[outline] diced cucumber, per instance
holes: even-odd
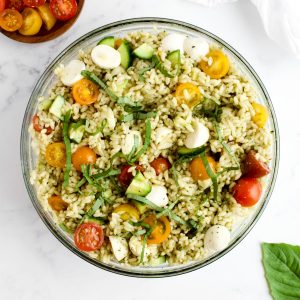
[[[61,120],[63,120],[62,111],[62,109],[65,103],[65,99],[61,96],[60,95],[56,97],[49,110],[49,112],[53,114],[55,116]]]
[[[194,155],[202,153],[204,151],[205,147],[199,147],[190,149],[185,147],[179,147],[178,150],[178,154],[181,155]]]
[[[115,38],[112,36],[107,36],[109,37],[105,37],[99,41],[97,45],[105,45],[109,46],[113,48],[115,47]]]
[[[53,100],[48,99],[43,101],[39,104],[39,110],[44,111],[50,110],[49,109],[51,106],[53,102]]]
[[[70,126],[69,131],[69,138],[73,141],[77,143],[80,143],[83,137],[85,130],[85,121],[83,120],[80,121],[76,123],[72,123]]]
[[[166,58],[171,62],[172,67],[176,68],[177,72],[175,73],[179,74],[180,70],[181,59],[180,50],[176,50],[174,51],[173,51],[168,54]]]
[[[126,191],[126,194],[132,194],[140,196],[145,196],[149,193],[150,193],[152,187],[150,182],[145,178],[141,172],[138,172],[136,176],[134,177],[132,181],[128,187]]]
[[[149,45],[145,43],[144,43],[133,51],[133,54],[137,57],[143,59],[151,59],[154,53],[154,49]]]
[[[149,261],[149,265],[154,266],[158,266],[166,263],[166,258],[163,256],[161,256],[157,258],[153,258]]]
[[[118,49],[119,53],[120,51],[121,59],[121,66],[126,69],[131,66],[132,60],[132,48],[129,42],[125,40],[124,40]]]
[[[138,210],[140,213],[141,214],[143,214],[146,210],[147,212],[148,207],[147,205],[135,200],[131,200],[134,205]]]
[[[103,225],[105,223],[105,219],[101,217],[92,217],[86,216],[84,221],[85,223],[88,222],[99,224],[99,225]]]

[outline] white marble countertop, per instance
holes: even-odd
[[[279,48],[267,38],[255,8],[247,0],[212,8],[204,8],[196,4],[180,0],[128,0],[124,1],[116,0],[105,1],[87,0],[83,12],[74,27],[63,36],[51,42],[35,45],[19,44],[0,35],[0,126],[2,134],[0,150],[0,237],[0,298],[4,300],[16,299],[20,300],[63,299],[145,299],[212,299],[235,300],[271,299],[265,282],[261,261],[260,243],[264,241],[300,244],[299,227],[300,195],[300,138],[299,115],[300,103],[299,94],[300,62]],[[266,85],[274,104],[280,126],[281,140],[281,160],[278,180],[269,205],[258,223],[246,238],[233,250],[223,258],[205,268],[182,276],[164,279],[142,279],[128,278],[103,271],[85,262],[66,249],[48,230],[39,218],[31,203],[24,186],[20,167],[19,150],[19,142],[22,118],[31,92],[35,83],[45,68],[54,57],[69,44],[83,34],[99,26],[121,19],[144,16],[167,17],[186,21],[204,28],[223,38],[247,58]]]

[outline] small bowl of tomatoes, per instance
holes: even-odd
[[[0,29],[1,33],[14,40],[25,43],[38,43],[51,40],[61,35],[69,29],[75,22],[78,18],[84,4],[84,0],[0,0]]]

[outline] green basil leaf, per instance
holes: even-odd
[[[263,259],[263,263],[265,271],[266,278],[268,282],[271,294],[274,300],[293,300],[300,299],[300,247],[281,243],[282,244],[263,243],[262,246]]]

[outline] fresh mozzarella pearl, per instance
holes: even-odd
[[[140,147],[142,143],[142,140],[141,135],[139,131],[135,131],[133,130],[126,134],[126,135],[122,145],[122,152],[124,155],[128,155],[131,151],[134,145],[134,136],[137,136],[138,140],[138,147]]]
[[[155,141],[157,145],[158,149],[162,150],[165,149],[171,148],[173,144],[172,139],[172,130],[166,127],[161,127],[156,130]]]
[[[180,50],[181,53],[183,53],[183,43],[186,37],[183,35],[175,33],[173,33],[168,35],[162,40],[162,44],[161,46],[164,51],[171,51]]]
[[[78,60],[72,60],[62,69],[60,74],[60,78],[63,84],[67,86],[71,86],[75,84],[75,83],[83,78],[81,74],[81,71],[85,70],[85,65],[82,61]]]
[[[105,45],[99,45],[95,47],[94,47],[91,53],[91,57],[93,62],[100,67],[106,69],[111,69],[115,68],[119,66],[121,62],[121,57],[119,52],[113,48],[109,46]]]
[[[143,247],[143,244],[140,238],[136,236],[132,236],[129,241],[129,248],[132,253],[136,256],[141,256],[142,251]],[[151,253],[149,248],[146,244],[144,252],[144,256],[148,256]]]
[[[167,205],[169,200],[168,201],[167,190],[164,186],[156,185],[152,185],[152,187],[151,191],[146,197],[148,200],[160,207],[163,207]]]
[[[107,127],[111,130],[113,130],[115,128],[116,122],[114,115],[114,114],[111,108],[107,106],[103,106],[101,109],[100,121],[102,122],[102,121],[106,119],[107,121]],[[105,127],[104,128],[105,130]]]
[[[198,121],[194,121],[193,124],[194,132],[188,133],[185,142],[185,146],[190,149],[202,146],[203,145],[209,140],[209,129],[200,122]]]
[[[210,227],[205,234],[204,241],[204,247],[206,251],[212,253],[220,251],[226,248],[228,245],[230,241],[230,233],[228,229],[224,226],[219,225],[215,225],[211,227]]]
[[[185,52],[193,59],[198,61],[209,52],[209,45],[204,39],[200,38],[195,38],[187,37],[184,41],[183,45],[184,49]]]
[[[126,239],[121,237],[115,236],[109,236],[109,238],[112,248],[113,253],[115,257],[118,261],[120,261],[128,255],[128,247]]]

